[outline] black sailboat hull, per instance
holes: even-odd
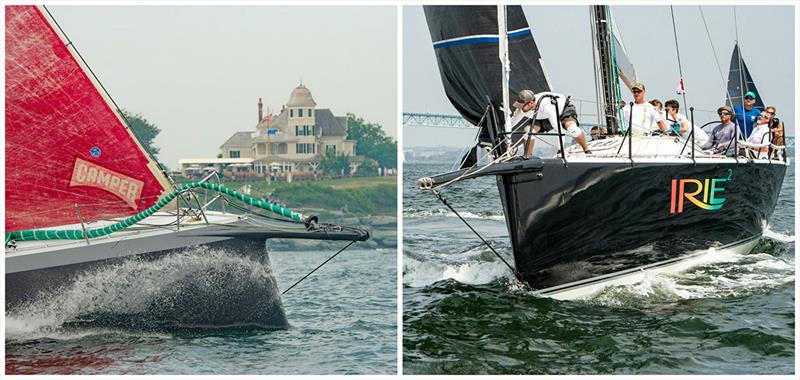
[[[787,165],[779,163],[723,162],[693,164],[684,160],[671,163],[647,163],[571,162],[565,166],[561,159],[543,160],[538,168],[525,172],[497,175],[497,179],[514,253],[515,262],[520,278],[535,289],[542,289],[674,259],[692,252],[751,240],[761,235],[775,207]]]

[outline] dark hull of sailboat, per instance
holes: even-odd
[[[526,172],[498,175],[497,180],[513,247],[516,268],[521,279],[535,289],[544,289],[670,260],[712,247],[724,247],[751,241],[761,235],[775,207],[787,165],[779,163],[725,162],[691,164],[691,162],[647,163],[570,162],[565,166],[561,160],[542,160],[539,167]]]
[[[93,284],[93,278],[106,282],[108,275],[131,277],[117,284],[131,292],[139,292],[137,274],[144,273],[156,278],[160,261],[171,255],[185,254],[184,258],[200,259],[201,263],[177,270],[164,270],[163,275],[177,275],[175,279],[148,281],[158,283],[161,289],[149,292],[144,306],[123,310],[95,305],[88,305],[86,313],[79,312],[65,324],[162,330],[179,328],[206,329],[247,327],[266,328],[281,328],[289,326],[282,305],[280,291],[271,268],[266,242],[270,238],[295,238],[337,240],[367,240],[368,232],[359,230],[320,232],[258,230],[245,225],[231,226],[210,225],[206,227],[139,235],[111,241],[94,240],[89,244],[73,244],[60,248],[23,255],[6,255],[6,313],[19,313],[38,305],[49,308],[60,302],[57,298],[73,295],[82,286],[101,287],[101,283]],[[223,262],[202,262],[202,256],[215,252],[243,259]],[[236,268],[238,264],[257,266],[261,268]],[[120,294],[119,297],[142,297],[138,294]],[[174,261],[163,266],[175,266]],[[121,292],[118,288],[107,292]],[[140,271],[139,266],[150,269]]]

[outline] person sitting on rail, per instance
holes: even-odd
[[[677,100],[672,99],[667,101],[664,105],[666,110],[666,121],[669,128],[673,130],[681,136],[685,138],[690,138],[690,134],[694,129],[694,135],[695,143],[702,145],[708,141],[709,137],[707,133],[690,122],[684,114],[678,113],[680,105]]]
[[[720,118],[720,123],[712,130],[710,138],[701,148],[708,153],[731,155],[736,151],[736,147],[734,141],[736,134],[736,127],[732,120],[735,115],[730,107],[726,106],[718,108],[717,112]]]
[[[662,133],[667,131],[667,125],[656,108],[652,104],[645,102],[645,86],[641,83],[635,83],[631,88],[634,98],[634,105],[626,104],[623,108],[624,115],[622,129],[627,130],[630,125],[634,135],[649,135],[654,131],[661,131]]]
[[[552,92],[542,92],[535,94],[529,90],[521,90],[518,94],[518,99],[512,104],[517,108],[511,118],[512,133],[524,129],[527,134],[532,127],[534,133],[554,131],[559,123],[583,149],[586,155],[591,153],[586,142],[586,138],[579,126],[577,114],[574,106],[570,103],[565,95]],[[525,155],[529,156],[533,153],[534,137],[529,135],[525,147]],[[556,106],[552,101],[555,97]],[[541,100],[541,104],[537,107]]]
[[[768,158],[768,143],[770,143],[770,132],[769,125],[770,117],[767,111],[763,111],[758,117],[755,125],[750,135],[745,142],[759,147],[750,148],[756,158],[760,158],[764,159]]]
[[[769,128],[772,135],[772,144],[779,146],[785,146],[784,135],[784,125],[780,119],[776,117],[776,108],[771,105],[765,108],[765,110],[770,116]],[[778,158],[786,153],[784,149],[783,152],[777,151],[775,157]]]

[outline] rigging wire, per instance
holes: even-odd
[[[114,99],[110,94],[89,65],[61,27],[60,25],[47,7],[42,4],[42,7],[59,30],[61,34],[66,40],[65,46],[72,49],[80,60],[82,64],[86,67],[93,78],[113,105],[118,116],[121,117],[125,124],[125,128],[130,131],[151,161],[154,162],[161,172],[175,189],[177,187],[174,181],[167,171],[155,157],[148,147],[142,143],[143,139],[136,133]]]
[[[357,241],[353,240],[353,241],[349,242],[346,246],[342,248],[336,253],[327,259],[292,285],[281,293],[281,295],[284,295],[307,278],[312,274],[330,261],[349,247]]]
[[[439,191],[433,190],[438,199],[449,209],[477,236],[512,272],[517,278],[522,278],[519,272],[506,261],[485,239],[454,209],[447,201]]]
[[[474,175],[474,174],[482,171],[495,164],[512,160],[518,156],[511,156],[507,154],[502,154],[484,166],[483,166],[472,172],[470,170],[478,166],[478,162],[477,162],[467,169],[459,176],[451,180],[440,185],[437,185],[436,188],[442,188],[447,186],[460,180],[467,175]],[[508,151],[513,151],[518,148],[524,139],[521,139],[508,147]],[[502,141],[496,144],[492,149],[488,151],[487,156],[491,156],[494,151],[502,146]],[[520,124],[512,129],[508,134],[510,136],[514,133],[519,131],[524,125]],[[541,102],[537,102],[537,105],[534,111],[534,120],[538,113]],[[533,135],[535,137],[546,143],[544,139],[540,138],[539,136]],[[557,138],[563,139],[567,134],[563,134]],[[487,107],[486,114],[491,111],[491,107]],[[566,152],[562,152],[562,156],[566,156]],[[553,145],[548,143],[548,145]]]
[[[680,79],[681,91],[684,107],[688,108],[684,86],[684,80],[682,71],[682,67],[679,48],[676,26],[674,14],[674,10],[672,5],[670,5],[671,16],[676,50],[679,72]]]
[[[722,71],[721,66],[718,59],[714,44],[710,34],[706,20],[703,13],[702,6],[698,5],[698,7],[704,26],[712,51],[720,76],[722,82],[724,87],[727,88],[727,84],[724,77],[724,73]],[[730,99],[730,95],[726,90],[726,97],[729,102],[733,104],[731,97]]]

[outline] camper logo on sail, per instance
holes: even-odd
[[[124,200],[132,209],[137,209],[136,201],[141,195],[143,187],[143,182],[129,177],[122,174],[105,168],[96,164],[77,158],[76,159],[71,179],[70,186],[85,186],[98,188],[109,192]]]
[[[670,214],[681,213],[684,211],[684,200],[688,200],[699,208],[710,211],[721,209],[727,199],[720,197],[720,193],[724,190],[724,183],[731,180],[732,171],[730,170],[727,178],[685,179],[673,179],[671,182],[671,193]]]

